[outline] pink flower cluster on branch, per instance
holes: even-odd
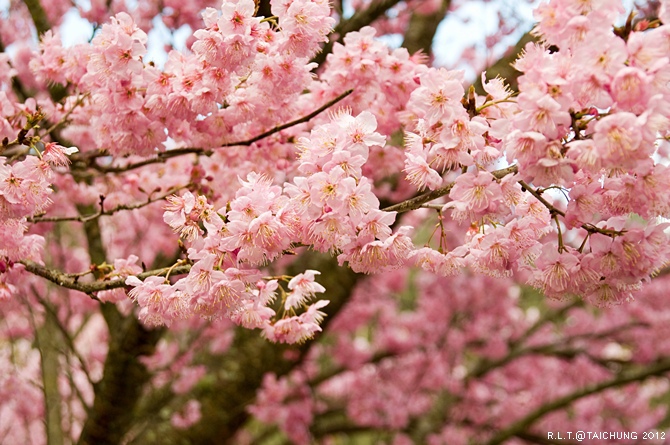
[[[315,67],[307,63],[334,23],[325,2],[307,0],[291,3],[290,7],[277,7],[278,26],[254,16],[255,6],[252,0],[224,3],[219,11],[208,7],[204,13],[205,28],[196,31],[190,54],[171,51],[163,70],[145,61],[147,36],[127,13],[119,13],[109,24],[105,24],[90,45],[80,45],[66,52],[60,48],[55,35],[50,35],[43,41],[40,57],[33,61],[33,69],[46,81],[69,82],[77,90],[90,92],[90,99],[72,115],[72,123],[66,131],[67,136],[74,139],[94,140],[96,145],[115,155],[137,154],[145,156],[166,150],[163,144],[170,140],[186,146],[211,146],[233,140],[241,140],[290,118],[296,109],[291,105],[311,80],[310,70]]]
[[[68,155],[79,151],[76,147],[67,148],[53,142],[40,142],[39,137],[28,136],[30,132],[44,116],[39,109],[29,110],[29,103],[24,110],[10,103],[4,91],[0,99],[5,102],[0,111],[0,136],[4,139],[0,148],[0,155],[9,150],[19,153],[11,158],[0,156],[0,235],[4,240],[0,249],[0,263],[3,267],[0,271],[0,285],[5,286],[4,272],[14,263],[26,259],[41,262],[44,238],[37,234],[28,234],[28,219],[45,211],[52,204],[51,196],[53,192],[51,187],[54,177],[54,170],[69,165]],[[31,150],[35,153],[25,156],[20,155]]]
[[[550,0],[537,9],[539,43],[529,44],[515,66],[522,73],[517,94],[508,90],[504,79],[483,80],[484,96],[469,88],[463,72],[428,67],[426,56],[388,47],[376,34],[411,27],[410,18],[448,9],[444,1],[358,0],[350,20],[324,0],[271,0],[273,17],[257,17],[259,1],[82,1],[75,7],[96,24],[90,43],[64,47],[57,29],[68,1],[11,3],[12,21],[0,16],[0,83],[0,421],[0,436],[13,443],[41,443],[44,437],[84,442],[95,418],[119,420],[106,413],[111,389],[134,415],[112,441],[142,443],[175,431],[187,441],[213,424],[233,442],[261,441],[267,431],[299,444],[341,440],[339,434],[378,434],[389,443],[498,443],[516,439],[543,443],[546,430],[658,428],[668,411],[656,398],[668,391],[670,340],[664,278],[650,279],[670,262],[670,183],[667,164],[670,121],[669,1],[662,1],[658,20],[638,20],[614,0]],[[171,50],[163,67],[148,61],[148,32],[156,13],[171,31],[186,23],[194,30],[183,51]],[[623,310],[593,309],[632,300],[642,288],[647,292]],[[242,405],[263,424],[240,425]],[[311,62],[323,44],[332,47],[321,66]],[[396,8],[370,28],[362,26],[392,6]],[[338,17],[341,30],[358,29],[341,36],[330,34]],[[338,314],[323,334],[325,312]]]
[[[376,132],[376,119],[367,111],[354,118],[345,110],[332,115],[332,122],[313,129],[309,138],[301,138],[300,172],[307,176],[297,176],[282,189],[266,177],[251,172],[227,207],[216,210],[203,195],[195,196],[190,192],[169,198],[163,218],[187,244],[189,260],[194,263],[188,275],[171,285],[166,279],[157,277],[143,282],[132,276],[125,283],[135,287],[129,294],[141,307],[140,318],[151,324],[169,324],[174,319],[186,316],[227,317],[248,328],[263,328],[266,336],[275,341],[297,342],[312,336],[318,329],[323,301],[310,305],[303,314],[270,321],[277,314],[270,306],[275,299],[278,282],[261,280],[261,272],[258,267],[275,260],[295,245],[311,245],[315,250],[337,252],[341,263],[346,261],[354,270],[369,272],[404,265],[406,254],[413,247],[406,227],[392,235],[390,226],[395,214],[379,210],[379,201],[371,191],[373,185],[362,173],[361,167],[366,161],[371,147],[385,144],[385,138]],[[315,270],[293,279],[288,284],[289,294],[283,298],[285,315],[301,306],[316,293],[326,290],[314,282]]]
[[[163,219],[181,239],[186,257],[174,266],[192,266],[186,278],[127,279],[144,322],[165,325],[192,315],[230,318],[247,327],[269,330],[296,308],[283,295],[283,317],[273,305],[279,283],[263,279],[262,268],[299,244],[333,254],[356,272],[375,273],[412,264],[442,275],[454,275],[465,267],[497,278],[518,274],[553,298],[576,294],[603,306],[622,302],[667,263],[670,253],[661,217],[669,216],[667,167],[657,159],[665,154],[670,108],[664,105],[668,95],[665,26],[640,26],[625,32],[612,32],[612,21],[622,12],[616,2],[606,1],[603,8],[579,7],[557,0],[539,9],[537,33],[543,33],[546,43],[529,45],[515,65],[522,73],[516,98],[499,78],[484,82],[485,98],[465,89],[463,73],[426,67],[403,49],[391,51],[366,27],[337,43],[317,77],[309,62],[335,22],[325,1],[273,2],[275,17],[257,18],[252,0],[238,0],[204,10],[204,28],[195,31],[189,52],[171,51],[164,69],[145,62],[147,36],[129,14],[119,13],[97,33],[90,44],[63,51],[56,34],[46,33],[31,66],[41,80],[66,83],[73,94],[62,106],[48,105],[64,135],[86,147],[78,160],[97,164],[90,187],[81,186],[82,163],[69,169],[76,181],[63,174],[51,179],[39,162],[65,168],[67,151],[54,142],[42,143],[41,156],[16,157],[2,165],[4,199],[14,207],[2,224],[23,241],[26,218],[43,213],[51,183],[70,196],[87,189],[86,201],[117,185],[152,197],[139,182],[189,184],[192,191],[168,198]],[[409,224],[392,231],[396,213],[380,210],[380,197],[406,198],[411,191],[428,188],[438,214],[439,241],[416,248]],[[323,100],[352,87],[355,92],[343,100],[353,110],[334,112],[328,123],[314,114],[295,120],[316,99]],[[39,131],[5,119],[3,130],[13,144],[37,147]],[[22,260],[40,260],[15,246],[3,256],[8,264]],[[239,169],[240,184],[220,173],[223,163]],[[2,107],[5,116],[18,113],[5,92]],[[599,42],[597,55],[584,52],[586,38]],[[119,198],[115,209],[141,210]],[[162,161],[189,154],[182,166]],[[121,249],[123,259],[134,253],[130,242]],[[404,130],[404,145],[396,148],[399,130]],[[146,208],[147,221],[156,221],[156,213]],[[102,223],[111,239],[114,224]],[[71,218],[85,223],[91,220],[85,215]]]
[[[667,216],[668,193],[666,167],[653,156],[664,156],[670,113],[665,105],[669,91],[664,77],[670,68],[660,36],[667,32],[665,27],[633,29],[625,36],[612,32],[612,22],[622,10],[616,1],[606,2],[603,8],[580,7],[554,0],[537,11],[541,19],[536,31],[547,35],[545,44],[530,44],[515,66],[524,73],[519,79],[519,95],[514,99],[497,78],[484,84],[488,97],[466,96],[458,73],[432,69],[420,77],[421,86],[413,92],[408,105],[410,128],[406,133],[406,178],[419,189],[446,189],[450,199],[439,213],[450,209],[452,219],[474,225],[478,233],[466,235],[465,244],[452,252],[432,252],[423,248],[416,255],[417,263],[430,270],[451,274],[464,264],[495,277],[509,275],[514,271],[530,271],[531,282],[553,298],[578,294],[597,304],[617,304],[632,297],[631,293],[668,262],[666,227],[658,218]],[[515,162],[518,174],[500,179],[489,173],[494,162]],[[629,273],[620,273],[632,257],[641,264]],[[559,189],[564,195],[552,197],[544,190]],[[565,258],[566,264],[549,258]],[[546,208],[538,210],[536,199]],[[599,43],[586,45],[587,39]]]
[[[299,242],[312,246],[317,250],[338,253],[340,264],[347,262],[354,271],[369,273],[403,265],[407,254],[411,248],[411,241],[407,235],[408,227],[400,229],[393,235],[390,226],[395,219],[394,213],[379,211],[379,201],[372,191],[372,181],[362,174],[362,167],[367,161],[370,150],[386,143],[385,137],[375,132],[377,126],[375,117],[370,112],[363,112],[355,117],[343,110],[333,116],[331,123],[320,126],[312,131],[309,138],[303,138],[298,142],[301,150],[299,172],[306,176],[296,176],[286,188],[287,193],[291,198],[290,204],[297,215],[296,225]]]

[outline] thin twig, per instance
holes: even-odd
[[[381,210],[389,212],[394,211],[402,213],[417,209],[426,203],[448,194],[456,183],[453,182],[443,187],[423,194],[397,204],[392,205]],[[496,179],[501,179],[510,174],[515,174],[518,170],[516,164],[502,169],[490,172]]]
[[[105,281],[97,281],[89,283],[83,283],[68,274],[43,266],[30,260],[21,260],[20,263],[24,265],[27,271],[44,278],[62,287],[82,292],[88,294],[101,291],[126,287],[125,278],[121,278]],[[136,275],[141,281],[152,276],[165,276],[168,272],[173,276],[187,274],[191,268],[190,263],[175,267],[172,266],[148,271]]]
[[[154,198],[150,198],[146,201],[134,204],[121,204],[111,209],[105,210],[103,208],[103,201],[101,198],[100,210],[92,214],[85,215],[54,217],[35,216],[26,220],[29,222],[37,223],[46,222],[61,222],[70,221],[87,222],[98,218],[103,215],[107,216],[123,210],[133,210],[141,208],[153,203],[164,199],[178,191],[186,187],[187,186],[182,186],[170,190],[169,192]]]
[[[82,105],[85,98],[88,97],[89,93],[84,94],[79,96],[73,105],[64,115],[60,120],[49,127],[44,133],[51,134],[55,130],[63,126],[69,117],[74,111],[78,106]]]
[[[558,215],[565,217],[565,212],[557,208],[550,203],[536,190],[530,186],[524,181],[517,182],[526,190],[530,193],[550,211],[553,216]],[[610,229],[606,229],[600,228],[592,224],[586,223],[579,226],[590,233],[599,233],[612,238],[623,235],[626,231],[618,231]]]

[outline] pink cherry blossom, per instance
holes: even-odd
[[[287,287],[292,291],[286,299],[285,308],[287,310],[293,307],[296,307],[304,303],[314,297],[316,293],[320,293],[325,292],[326,289],[321,285],[314,281],[316,275],[320,274],[320,272],[313,270],[307,270],[303,273],[297,275],[290,280]]]
[[[253,443],[283,441],[299,444],[379,441],[394,444],[553,442],[548,431],[661,432],[669,409],[661,400],[668,391],[670,339],[666,284],[670,252],[670,166],[670,40],[668,2],[639,2],[629,12],[619,0],[550,0],[534,7],[533,43],[514,45],[515,30],[530,28],[516,6],[487,2],[490,30],[447,66],[439,67],[441,44],[419,50],[414,43],[431,40],[434,27],[416,23],[465,20],[467,2],[353,0],[343,3],[320,0],[66,1],[14,2],[0,14],[0,420],[0,435],[6,443],[145,443],[178,436],[187,442]],[[90,22],[92,34],[73,43],[63,26],[73,19]],[[499,70],[495,58],[504,53],[516,58],[511,71]],[[643,439],[588,437],[588,443],[632,443]],[[395,38],[411,49],[390,47]],[[483,89],[469,87],[480,76]]]

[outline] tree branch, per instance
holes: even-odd
[[[40,39],[42,35],[52,28],[48,20],[46,13],[43,8],[39,0],[23,0],[23,2],[29,10],[30,14]]]
[[[645,323],[639,322],[632,322],[627,324],[617,326],[605,331],[594,333],[588,333],[576,335],[566,338],[560,340],[560,342],[537,345],[524,348],[517,347],[512,349],[507,355],[497,360],[491,361],[485,358],[480,361],[472,372],[467,375],[471,378],[481,378],[493,370],[504,366],[521,357],[535,354],[549,356],[553,355],[558,357],[567,358],[587,353],[583,350],[567,348],[574,342],[580,340],[592,340],[609,339],[613,335],[629,329],[645,326]],[[585,354],[594,361],[602,365],[602,361],[597,360],[589,354]]]
[[[94,398],[93,405],[89,411],[78,441],[77,445],[118,445],[133,423],[135,408],[151,375],[141,361],[141,357],[153,355],[157,343],[166,329],[147,329],[139,321],[134,314],[122,315],[114,304],[101,303],[100,310],[107,324],[109,333],[109,348],[105,361],[102,379],[94,385]],[[83,222],[91,260],[95,264],[102,264],[106,259],[106,252],[102,239],[98,219]],[[118,279],[116,288],[124,285],[124,279]],[[76,284],[78,277],[65,277]],[[83,213],[90,210],[80,206],[79,211]],[[100,278],[98,273],[95,278]]]
[[[526,190],[530,193],[548,209],[552,215],[558,215],[565,217],[565,212],[557,208],[550,203],[542,196],[540,192],[529,185],[523,180],[517,182]],[[600,228],[590,223],[586,223],[579,226],[590,233],[599,233],[612,238],[623,235],[624,231],[619,231]]]
[[[441,4],[437,10],[430,14],[422,14],[415,12],[412,13],[407,31],[405,33],[402,45],[411,54],[421,51],[428,55],[432,55],[432,43],[438,27],[444,18],[451,4],[451,0],[442,0]]]
[[[164,329],[149,330],[143,327],[132,314],[122,321],[120,328],[110,346],[105,362],[103,378],[95,387],[95,397],[93,406],[83,428],[77,445],[118,445],[134,421],[134,409],[151,375],[140,360],[141,357],[153,354],[157,342],[163,334]]]
[[[90,385],[93,386],[94,384],[84,358],[77,349],[74,343],[74,339],[63,325],[58,318],[57,310],[53,306],[51,303],[40,297],[35,288],[34,293],[36,298],[44,308],[46,313],[47,317],[51,317],[52,322],[55,327],[60,333],[66,345],[78,361],[81,367],[81,369]],[[85,408],[88,408],[86,404],[82,403]]]
[[[35,340],[37,348],[40,354],[40,360],[42,379],[42,389],[44,396],[44,400],[46,435],[47,445],[63,445],[62,414],[61,406],[63,402],[61,395],[58,389],[58,378],[61,370],[59,365],[58,350],[59,336],[54,324],[53,314],[46,312],[43,324],[38,327],[31,308],[31,320],[35,334]]]
[[[90,283],[80,283],[77,274],[75,276],[51,269],[36,263],[30,260],[23,260],[19,263],[23,264],[27,271],[44,278],[62,287],[82,292],[88,294],[105,290],[126,287],[125,278],[116,279],[105,281],[97,281]],[[165,276],[168,272],[172,276],[186,274],[191,270],[190,264],[167,267],[147,271],[137,275],[141,281],[151,276]]]
[[[641,381],[653,376],[658,376],[670,371],[670,358],[667,358],[655,364],[626,375],[622,375],[604,382],[594,384],[573,392],[563,397],[557,399],[542,406],[507,428],[495,435],[488,443],[488,445],[495,445],[500,444],[507,440],[524,432],[534,423],[545,415],[566,407],[580,399],[603,391],[612,388],[623,386],[630,383]]]
[[[145,445],[209,444],[216,443],[222,445],[234,443],[235,434],[245,423],[249,417],[247,406],[252,403],[266,373],[272,372],[279,376],[285,375],[299,365],[311,347],[318,342],[311,341],[299,346],[273,344],[262,338],[257,332],[242,328],[237,328],[233,344],[224,356],[212,356],[208,366],[216,370],[214,382],[196,386],[193,396],[202,403],[202,419],[187,430],[174,430],[169,439],[154,433],[136,442]],[[338,265],[337,259],[329,255],[308,251],[289,267],[288,274],[294,275],[308,268],[316,269],[322,272],[319,281],[327,289],[323,297],[331,302],[322,310],[328,314],[322,324],[322,329],[326,332],[328,324],[345,305],[356,285],[363,276]]]
[[[146,201],[134,204],[120,204],[113,208],[104,211],[104,196],[101,196],[100,201],[100,209],[94,213],[86,215],[51,217],[37,216],[27,219],[28,222],[38,223],[43,222],[61,222],[70,221],[87,222],[98,218],[101,216],[108,216],[123,210],[133,210],[141,208],[158,201],[165,200],[163,199],[188,186],[182,186],[172,189],[168,192],[155,198],[150,198]]]
[[[341,20],[331,34],[331,39],[324,46],[321,52],[316,55],[311,61],[318,64],[320,66],[326,61],[327,55],[331,53],[335,42],[342,42],[347,33],[357,31],[373,22],[386,13],[387,10],[398,4],[402,0],[373,0],[368,8],[364,10],[356,12],[352,17],[346,20]],[[333,34],[338,37],[333,38]]]
[[[118,173],[128,171],[151,164],[162,162],[171,158],[188,154],[195,154],[209,156],[213,155],[213,150],[199,147],[185,147],[158,153],[155,158],[151,158],[124,166],[114,167],[107,167],[96,164],[94,160],[99,157],[108,155],[106,150],[100,150],[79,155],[75,154],[70,158],[74,165],[84,161],[86,167],[91,167],[103,173]],[[227,143],[215,148],[220,148],[236,146],[248,146],[271,135],[300,124],[307,122],[345,98],[354,91],[350,89],[341,94],[314,111],[300,118],[278,126],[249,139],[241,141]]]
[[[395,211],[399,213],[403,213],[420,208],[423,204],[443,196],[448,195],[455,183],[452,182],[443,187],[423,194],[399,203],[381,209],[388,212]],[[502,169],[491,172],[491,173],[495,178],[500,179],[510,174],[516,174],[518,171],[516,164]]]

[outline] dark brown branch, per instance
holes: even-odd
[[[27,219],[28,222],[38,223],[43,222],[61,222],[70,221],[87,222],[98,218],[101,216],[109,216],[123,210],[133,210],[141,208],[153,203],[163,200],[178,191],[186,187],[187,186],[183,186],[172,189],[167,193],[154,198],[150,198],[146,201],[134,204],[121,204],[110,209],[104,210],[103,205],[105,199],[101,198],[100,209],[94,213],[86,215],[51,217],[37,216]]]
[[[422,14],[415,12],[412,13],[407,30],[405,33],[402,45],[411,54],[421,51],[428,55],[432,54],[432,45],[437,28],[444,18],[451,4],[451,0],[443,0],[439,8],[434,12],[430,14]]]
[[[149,330],[142,326],[133,314],[122,320],[119,330],[110,343],[102,379],[95,387],[95,397],[93,406],[83,428],[77,445],[115,445],[119,444],[134,421],[134,410],[151,376],[149,372],[141,361],[142,356],[148,356],[154,353],[156,344],[164,332],[164,329]]]
[[[523,188],[531,194],[547,208],[552,214],[552,215],[557,214],[565,218],[565,212],[561,211],[562,210],[556,208],[543,197],[540,192],[536,190],[525,182],[522,180],[518,182]]]
[[[550,413],[566,407],[578,400],[603,391],[636,382],[640,382],[650,377],[661,375],[670,371],[670,359],[667,358],[662,361],[626,375],[621,375],[607,381],[591,385],[571,393],[546,404],[540,407],[512,425],[496,434],[488,443],[488,445],[495,445],[500,444],[513,437],[523,433],[542,417]]]
[[[237,146],[247,146],[271,135],[299,124],[307,122],[353,93],[353,89],[349,89],[311,113],[303,117],[276,127],[246,141],[229,143],[222,145],[222,147]]]
[[[393,7],[401,1],[399,0],[373,0],[368,8],[364,10],[356,12],[351,18],[340,21],[331,34],[331,40],[325,44],[321,52],[314,57],[311,61],[320,65],[326,60],[327,55],[331,53],[335,42],[342,42],[347,33],[358,31],[365,26],[369,25],[376,20],[385,14],[387,10]]]
[[[77,445],[115,445],[120,443],[134,422],[134,413],[139,400],[151,375],[142,362],[142,356],[149,356],[153,354],[157,343],[166,329],[148,329],[143,326],[133,313],[124,317],[113,303],[101,303],[100,310],[107,324],[109,333],[108,348],[102,379],[94,385],[94,401],[84,424]],[[86,235],[91,261],[95,264],[105,263],[106,253],[102,240],[98,219],[84,222],[84,231]],[[79,207],[80,213],[91,212],[92,207],[87,208]],[[116,282],[121,286],[124,280],[119,278]],[[93,274],[98,278],[102,278],[99,272]],[[77,278],[69,278],[76,283]]]
[[[524,181],[517,182],[526,190],[530,193],[548,209],[552,215],[559,215],[565,218],[565,212],[557,208],[550,203],[542,196],[540,192],[529,185]],[[599,233],[612,238],[623,235],[624,231],[619,231],[608,229],[603,229],[591,224],[586,223],[579,226],[590,233]]]
[[[23,264],[27,271],[44,278],[62,287],[82,292],[88,294],[105,290],[126,287],[125,278],[121,278],[105,281],[97,281],[89,283],[83,283],[79,282],[78,277],[48,268],[29,260],[23,260],[19,263]],[[164,276],[169,273],[171,276],[187,274],[191,270],[191,265],[187,264],[178,266],[166,267],[147,271],[137,275],[141,281],[151,276]]]
[[[95,164],[94,159],[98,157],[108,155],[105,150],[88,153],[78,156],[74,154],[71,158],[73,164],[83,161],[88,166],[104,173],[118,173],[131,170],[148,165],[165,161],[167,159],[188,154],[195,154],[209,156],[213,155],[213,150],[199,147],[185,147],[158,153],[155,158],[151,158],[124,166],[112,167],[106,167]],[[275,127],[252,138],[241,141],[227,143],[215,148],[220,148],[236,146],[248,146],[271,135],[300,124],[307,122],[342,100],[353,92],[353,90],[347,90],[322,106],[316,110],[300,118],[284,124]]]
[[[272,16],[270,1],[268,0],[255,0],[256,7],[256,11],[254,15],[257,17],[268,17]]]
[[[40,37],[49,30],[52,28],[48,20],[46,13],[43,8],[39,0],[23,0],[24,5],[25,4],[29,11],[39,37]]]
[[[384,211],[390,212],[395,211],[399,213],[403,213],[420,208],[424,204],[431,201],[446,195],[450,192],[454,185],[453,182],[445,186],[399,203],[382,209]],[[500,179],[510,174],[516,174],[518,170],[516,165],[511,165],[513,166],[491,172],[491,173],[496,179]]]

